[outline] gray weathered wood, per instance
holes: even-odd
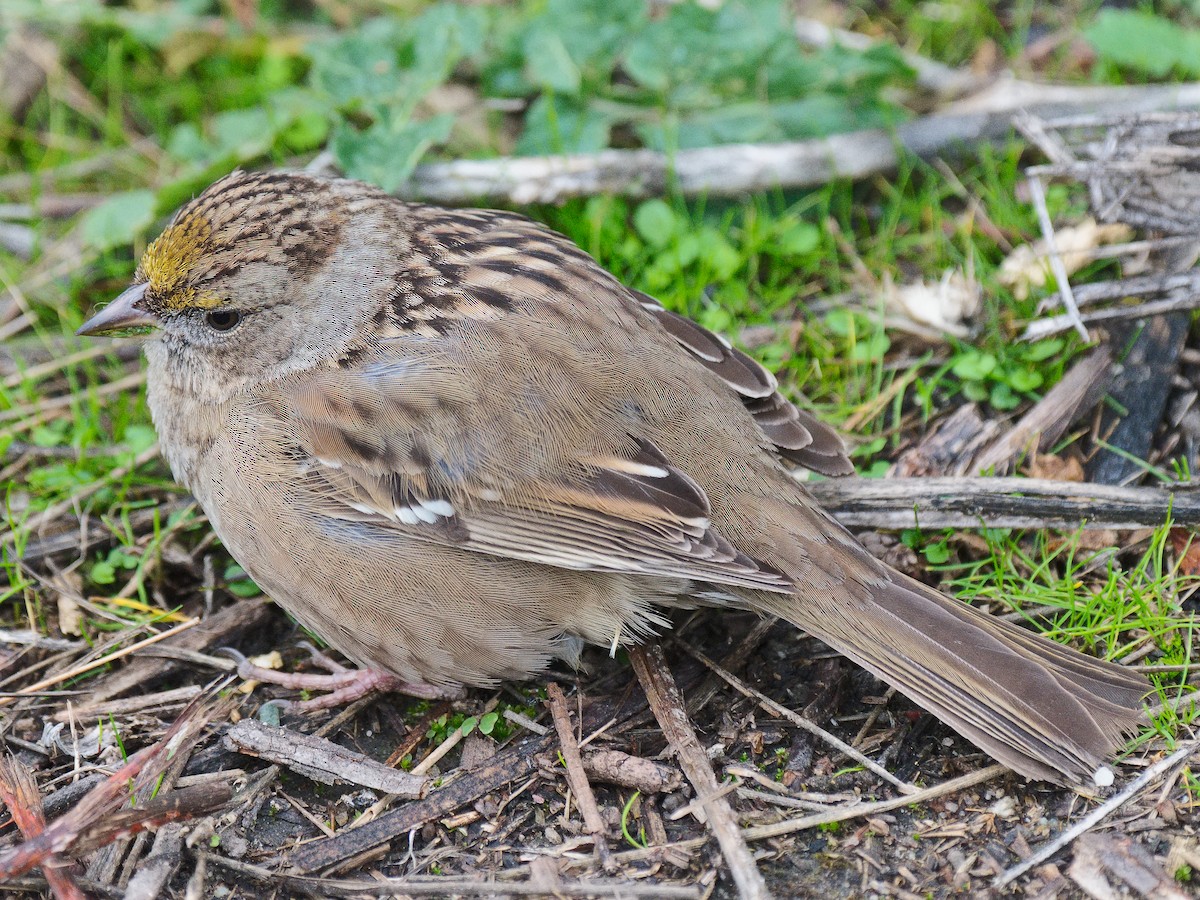
[[[816,499],[844,525],[885,529],[964,527],[1040,527],[1074,529],[1082,525],[1091,528],[1137,528],[1161,526],[1170,514],[1176,525],[1200,526],[1200,492],[1188,487],[1119,487],[1038,479],[985,477],[888,479],[844,478],[813,482],[807,486]]]

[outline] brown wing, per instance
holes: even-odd
[[[686,578],[777,592],[794,590],[792,583],[776,570],[740,552],[711,525],[709,500],[697,482],[678,469],[648,440],[633,438],[628,454],[599,456],[579,455],[572,464],[553,467],[556,476],[502,472],[480,447],[480,434],[462,440],[466,427],[456,408],[469,406],[458,380],[435,368],[424,370],[416,362],[377,362],[290,379],[274,409],[296,437],[308,504],[319,515],[401,529],[431,541],[456,544],[466,549],[566,568]]]
[[[727,340],[682,316],[667,310],[655,299],[641,292],[632,292],[644,308],[654,313],[661,325],[678,343],[717,375],[743,398],[744,404],[783,457],[794,463],[827,475],[846,475],[855,472],[841,439],[833,429],[784,398],[777,390],[777,381],[769,371],[749,356],[733,347]]]

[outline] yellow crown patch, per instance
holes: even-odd
[[[221,298],[212,293],[199,291],[187,284],[193,269],[205,253],[212,234],[212,227],[206,217],[193,213],[185,216],[168,227],[145,251],[139,267],[140,273],[149,284],[150,291],[164,306],[174,309],[196,308],[210,309],[222,304]]]

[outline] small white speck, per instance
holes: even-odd
[[[1109,787],[1113,785],[1115,778],[1112,769],[1107,766],[1100,766],[1093,772],[1092,777],[1094,784],[1098,787]]]
[[[368,515],[378,515],[379,511],[369,506],[355,502],[350,502],[349,506],[353,509],[361,513]]]
[[[318,457],[316,462],[326,467],[333,469],[341,469],[342,465],[340,462]]]
[[[395,513],[400,522],[407,525],[417,525],[421,521],[414,511],[408,507],[396,507]]]

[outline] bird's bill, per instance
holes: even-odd
[[[88,320],[75,333],[81,336],[96,336],[133,328],[155,327],[160,324],[159,317],[139,306],[146,294],[146,282],[128,288],[109,304],[100,310]]]

